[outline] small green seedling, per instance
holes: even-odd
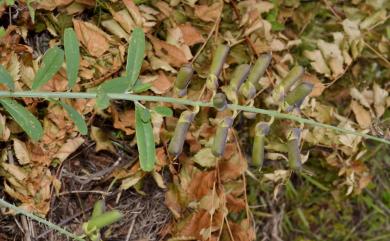
[[[105,206],[104,201],[100,200],[95,203],[91,218],[88,222],[83,223],[83,230],[85,234],[90,240],[94,241],[98,241],[102,240],[100,232],[102,228],[110,225],[120,220],[123,216],[119,211],[115,210],[105,212]]]

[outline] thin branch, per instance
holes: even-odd
[[[234,104],[229,104],[227,107],[232,110],[249,112],[271,116],[271,117],[281,119],[287,119],[301,123],[333,130],[337,132],[359,136],[372,140],[390,145],[390,140],[385,139],[363,133],[350,130],[318,122],[289,114],[285,114],[274,110],[269,110],[253,107],[245,106]],[[133,101],[139,101],[162,102],[187,105],[191,106],[208,107],[213,107],[211,102],[194,101],[186,99],[172,98],[174,97],[155,96],[137,95],[125,93],[121,94],[109,93],[106,95],[111,99],[117,99]],[[38,92],[32,91],[18,92],[0,91],[0,97],[29,98],[61,98],[84,99],[95,99],[98,93],[69,92]]]
[[[25,210],[5,201],[4,199],[0,198],[0,206],[5,206],[3,207],[9,208],[13,210],[18,214],[22,214],[38,222],[46,225],[51,229],[55,230],[62,234],[66,235],[66,236],[75,240],[81,241],[85,241],[86,240],[82,238],[52,223]]]

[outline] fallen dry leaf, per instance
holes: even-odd
[[[119,112],[116,108],[115,106],[111,108],[111,112],[114,120],[114,124],[113,122],[114,127],[123,131],[127,134],[125,135],[131,135],[135,133],[135,114],[134,110],[130,109],[127,109],[124,111]]]
[[[59,159],[60,162],[63,162],[68,156],[74,152],[84,143],[84,139],[81,137],[77,137],[73,139],[68,139],[64,145],[62,146],[61,147],[55,155],[54,157]]]
[[[103,55],[109,48],[110,37],[104,32],[99,28],[91,23],[78,20],[74,19],[73,22],[75,31],[79,40],[93,57],[99,57]]]
[[[93,126],[91,128],[91,137],[96,143],[96,148],[95,148],[97,152],[102,150],[106,150],[111,152],[114,153],[116,152],[115,148],[105,132],[101,129],[97,127]]]
[[[221,5],[218,1],[210,6],[206,5],[196,5],[195,8],[195,15],[202,20],[206,22],[215,22],[217,19],[221,11]]]
[[[182,33],[183,39],[185,44],[189,46],[192,46],[196,44],[204,42],[204,39],[198,30],[189,23],[187,23],[179,25],[179,27]]]
[[[26,144],[18,139],[14,138],[13,141],[13,145],[15,154],[19,163],[19,164],[24,165],[30,163],[31,161],[29,153],[27,149]]]
[[[152,85],[151,89],[154,93],[159,94],[164,94],[168,92],[173,86],[173,81],[168,78],[166,74],[162,71],[158,71],[158,78],[152,82]]]
[[[176,67],[180,67],[184,64],[188,62],[185,54],[181,49],[174,45],[168,43],[164,41],[160,40],[155,37],[148,35],[148,37],[151,41],[157,56],[165,60],[170,64]]]
[[[193,198],[198,200],[208,193],[212,189],[214,184],[216,180],[216,171],[214,170],[215,171],[200,172],[195,174],[192,178],[187,189],[186,190],[189,195]]]
[[[359,125],[362,129],[366,129],[370,127],[372,120],[370,113],[356,101],[352,100],[351,105],[352,111],[353,111],[357,121]]]

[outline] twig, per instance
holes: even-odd
[[[364,44],[373,52],[388,65],[386,66],[390,68],[390,61],[386,59],[383,55],[376,50],[370,45],[367,42],[363,41]]]

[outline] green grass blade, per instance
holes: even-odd
[[[92,230],[95,228],[98,230],[104,227],[112,224],[120,220],[123,216],[119,211],[115,210],[107,212],[106,212],[96,217],[92,218],[88,221],[88,225],[87,228],[88,230]]]
[[[37,72],[32,85],[32,89],[35,90],[39,88],[49,81],[59,70],[61,67],[64,60],[64,51],[61,49],[57,47],[53,47],[48,50],[44,55],[41,68]]]
[[[88,128],[86,123],[82,115],[75,110],[72,106],[65,103],[61,101],[59,101],[59,102],[64,109],[65,109],[69,116],[75,124],[77,128],[82,135],[86,135],[88,132]]]
[[[15,87],[14,84],[12,77],[6,69],[1,65],[0,66],[0,83],[5,84],[10,90],[14,90]]]
[[[145,109],[136,104],[136,138],[139,155],[141,169],[145,171],[151,171],[154,169],[155,159],[155,147],[152,124],[150,120],[146,122],[143,120],[146,118],[142,118]]]
[[[80,62],[80,45],[75,32],[72,28],[67,28],[64,32],[64,45],[66,64],[66,70],[68,81],[68,87],[71,89],[76,83],[78,75]]]
[[[40,122],[39,121],[34,115],[27,110],[20,104],[14,100],[10,99],[0,99],[0,103],[5,109],[14,119],[20,126],[29,136],[29,137],[35,141],[39,140],[42,137],[43,133],[43,129]]]
[[[132,89],[136,82],[140,73],[140,72],[144,57],[145,45],[145,38],[143,30],[140,28],[135,28],[132,33],[131,39],[129,44],[128,51],[126,68],[127,80],[127,90],[132,90]]]

